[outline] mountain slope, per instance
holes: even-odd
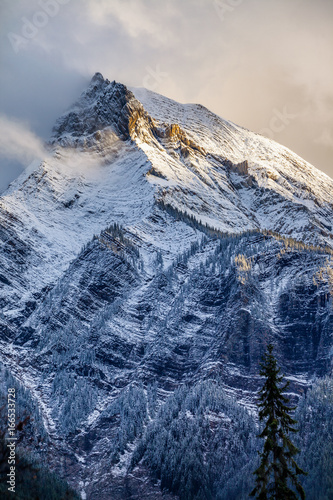
[[[159,484],[150,483],[148,466],[139,450],[149,422],[166,418],[162,410],[178,398],[177,388],[187,383],[189,395],[202,380],[217,380],[225,395],[237,396],[237,401],[250,410],[259,384],[258,363],[268,339],[275,341],[278,359],[292,382],[291,393],[294,398],[317,376],[328,374],[332,370],[333,322],[331,289],[333,198],[333,181],[283,146],[221,119],[200,105],[182,105],[144,89],[131,89],[96,74],[78,101],[56,123],[47,158],[40,164],[32,164],[4,193],[0,201],[1,248],[0,301],[0,359],[29,392],[40,408],[52,451],[48,460],[88,498],[141,498],[160,498]],[[216,404],[202,416],[210,429],[223,432],[227,416],[220,404]],[[229,409],[235,420],[245,418],[241,410]],[[200,397],[213,398],[209,384]],[[186,404],[181,418],[191,418]],[[59,458],[65,457],[66,473]],[[239,439],[230,435],[225,440]]]

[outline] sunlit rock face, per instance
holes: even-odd
[[[253,408],[255,393],[260,384],[258,364],[268,342],[273,340],[278,361],[291,381],[290,391],[296,398],[314,378],[332,372],[332,261],[333,181],[283,146],[224,120],[199,105],[183,105],[144,89],[129,89],[117,82],[109,82],[98,73],[73,107],[57,121],[49,147],[49,156],[41,163],[31,165],[9,188],[0,199],[0,304],[0,358],[36,402],[49,440],[49,461],[87,498],[162,498],[159,480],[154,477],[139,448],[146,429],[161,417],[161,407],[186,384],[189,392],[203,381],[214,381],[247,408]],[[214,406],[204,416],[213,434],[228,421],[228,411]],[[200,391],[202,401],[210,393],[211,387]],[[185,417],[193,411],[186,407]]]

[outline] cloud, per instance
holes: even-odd
[[[47,153],[42,141],[24,124],[18,121],[7,118],[5,115],[0,115],[0,153],[1,157],[10,160],[15,160],[19,162],[23,165],[28,165],[32,160],[41,159],[46,156]]]
[[[147,86],[180,102],[199,102],[221,116],[255,131],[268,129],[275,113],[287,109],[290,114],[297,115],[286,127],[274,133],[274,139],[294,150],[301,156],[333,176],[332,163],[333,147],[327,139],[316,142],[322,131],[333,127],[333,114],[331,105],[333,98],[331,64],[333,53],[333,3],[329,0],[270,0],[170,0],[163,2],[151,0],[2,0],[0,18],[2,38],[0,46],[2,66],[0,77],[0,107],[6,115],[28,121],[33,131],[47,140],[54,121],[75,99],[85,87],[94,72],[99,71],[106,77],[134,86]],[[31,35],[16,53],[7,34],[13,33],[21,37],[28,32],[29,23],[36,27],[36,20],[40,27],[30,28]],[[48,15],[44,7],[53,4],[53,14]]]

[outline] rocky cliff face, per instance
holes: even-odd
[[[160,484],[151,482],[148,463],[134,460],[140,440],[167,400],[186,383],[189,389],[202,381],[218,380],[220,387],[247,408],[252,408],[254,395],[259,385],[258,363],[268,341],[274,341],[279,362],[292,383],[291,392],[297,396],[315,376],[329,374],[332,368],[332,259],[333,181],[284,147],[217,117],[201,106],[180,104],[143,89],[130,89],[96,74],[86,92],[56,124],[48,156],[42,164],[30,166],[2,196],[0,205],[1,267],[0,280],[1,294],[0,339],[1,361],[30,393],[39,406],[50,442],[50,461],[82,492],[83,498],[160,498]],[[224,422],[228,412],[213,405],[205,417],[214,434],[217,422]]]

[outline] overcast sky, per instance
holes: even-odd
[[[48,138],[55,120],[78,96],[97,70],[105,77],[134,86],[144,86],[182,102],[201,103],[222,117],[255,131],[260,132],[287,146],[311,163],[333,177],[333,1],[326,0],[0,0],[1,45],[0,54],[0,146],[2,154],[0,165],[0,192],[31,160],[44,155],[43,140]]]

